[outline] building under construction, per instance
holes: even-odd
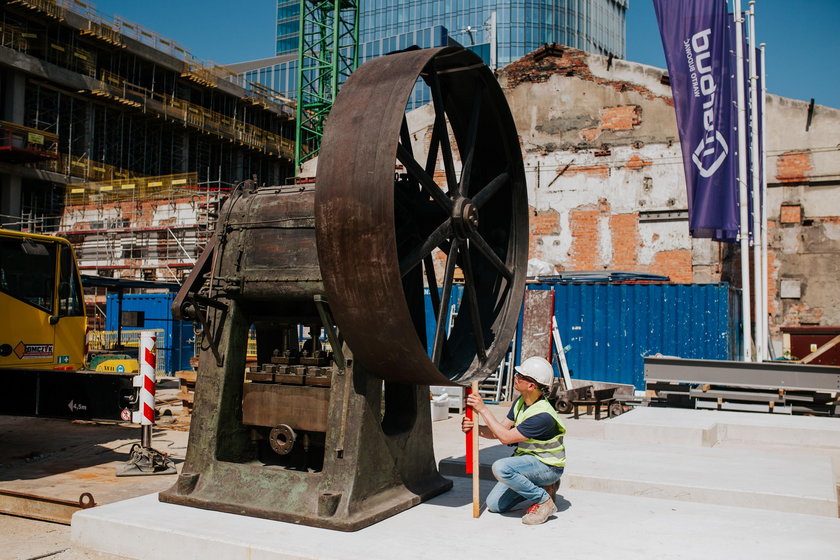
[[[196,58],[174,42],[127,20],[98,13],[91,3],[78,0],[11,0],[0,6],[0,90],[2,97],[0,128],[0,224],[31,231],[61,232],[75,243],[82,269],[108,276],[168,280],[179,279],[200,252],[218,198],[243,179],[257,175],[260,181],[278,185],[291,173],[294,150],[294,107],[266,87],[246,91],[244,81],[223,67]]]

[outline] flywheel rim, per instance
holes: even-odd
[[[346,81],[329,117],[319,157],[315,207],[317,245],[326,294],[337,323],[356,360],[381,379],[412,384],[465,384],[489,376],[505,354],[517,324],[524,288],[528,240],[527,192],[517,132],[503,94],[491,72],[474,53],[461,48],[449,47],[397,53],[366,62]],[[435,121],[426,158],[415,158],[404,114],[406,103],[418,77],[425,79],[432,92]],[[425,312],[422,282],[437,285],[433,251],[444,257],[443,294],[432,291],[431,358],[425,346]],[[445,327],[455,267],[461,267],[465,280],[461,311],[447,336]],[[404,166],[405,174],[395,182],[395,161]],[[462,165],[459,177],[452,154],[457,148]],[[435,180],[438,159],[443,160],[443,180]]]

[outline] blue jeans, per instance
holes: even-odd
[[[509,510],[525,500],[540,504],[550,498],[543,488],[560,480],[564,469],[560,467],[553,467],[545,464],[532,455],[527,454],[500,459],[494,462],[492,466],[492,471],[498,482],[488,496],[486,501],[488,512],[504,512]]]

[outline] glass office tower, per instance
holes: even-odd
[[[488,65],[496,68],[506,65],[546,43],[557,43],[595,53],[625,58],[625,17],[629,0],[361,0],[359,40],[360,44],[360,62],[417,44],[422,47],[444,46],[450,38],[478,53]],[[259,82],[289,97],[295,98],[299,25],[299,0],[277,0],[277,17],[276,57],[261,64],[257,60],[251,66],[239,65],[246,80]],[[425,101],[421,92],[411,106]]]
[[[448,30],[449,36],[466,46],[482,44],[491,45],[495,42],[497,63],[501,67],[546,43],[556,43],[596,53],[623,58],[625,53],[625,15],[629,0],[361,0],[360,27],[360,45],[422,29],[443,26]],[[299,4],[294,0],[278,0],[277,41],[276,55],[293,54],[297,48]]]
[[[625,15],[628,0],[415,0],[403,1],[383,0],[362,0],[360,19],[360,44],[386,37],[397,36],[408,31],[440,25],[448,30],[449,36],[465,46],[487,45],[477,52],[487,51],[485,62],[494,57],[497,66],[503,66],[547,43],[556,43],[596,53],[623,58],[625,53]],[[494,45],[496,52],[490,52]]]
[[[299,30],[300,0],[278,0],[277,5],[277,26],[276,49],[276,55],[296,54],[298,48],[299,34]]]

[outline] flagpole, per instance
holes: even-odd
[[[743,57],[743,40],[741,4],[740,0],[734,0],[734,20],[736,36],[736,68],[738,159],[738,170],[740,222],[741,283],[742,287],[743,361],[753,361],[751,345],[752,337],[750,306],[750,288],[748,214],[748,192],[746,180],[747,175],[746,138],[745,130],[746,126]]]
[[[766,296],[762,289],[761,274],[762,270],[761,231],[761,211],[759,151],[758,121],[757,117],[759,109],[758,100],[758,80],[755,50],[755,0],[749,0],[749,38],[748,53],[749,57],[750,109],[750,129],[751,133],[750,146],[752,185],[752,231],[754,282],[755,317],[756,361],[764,360],[766,342],[764,338],[764,329],[760,326],[765,316]]]
[[[767,217],[767,189],[766,166],[766,105],[766,89],[765,44],[761,42],[761,81],[762,87],[760,100],[761,116],[760,128],[761,132],[761,197],[762,215],[761,232],[762,264],[762,285],[765,296],[765,313],[762,317],[761,324],[765,342],[763,359],[771,359],[770,350],[769,315],[768,280],[769,269],[768,260]]]

